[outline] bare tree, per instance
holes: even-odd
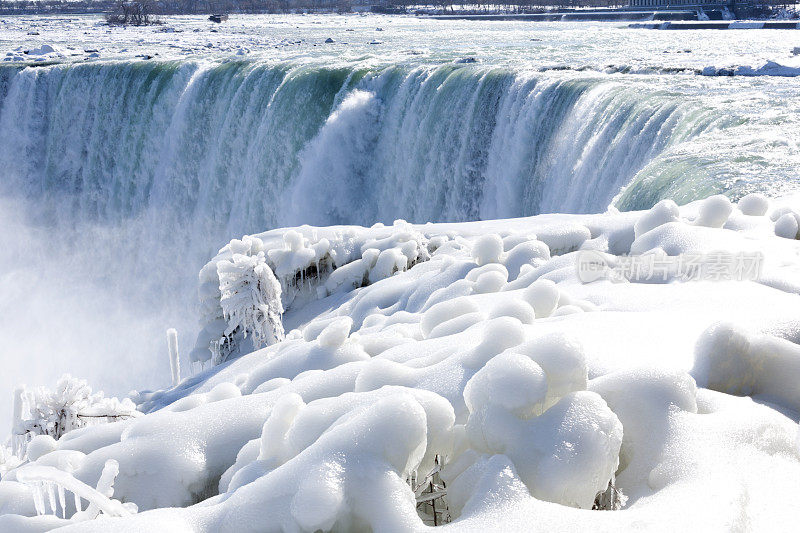
[[[160,24],[160,20],[154,15],[154,3],[150,0],[140,0],[128,1],[120,0],[115,7],[114,11],[106,16],[106,19],[109,24],[130,25],[139,26],[143,25]]]

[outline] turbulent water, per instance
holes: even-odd
[[[193,290],[199,264],[231,238],[281,225],[391,222],[398,218],[416,222],[514,217],[549,212],[599,212],[613,204],[623,209],[646,208],[665,196],[684,202],[722,191],[734,197],[755,190],[776,194],[798,188],[797,87],[774,79],[703,79],[689,74],[606,74],[589,69],[544,69],[491,61],[473,63],[439,59],[421,61],[286,59],[73,62],[28,66],[0,65],[0,268],[1,360],[7,368],[6,385],[31,375],[36,382],[49,381],[68,368],[119,394],[134,384],[164,385],[168,378],[163,330],[176,326],[187,349],[194,333]]]

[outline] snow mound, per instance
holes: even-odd
[[[671,222],[679,221],[680,213],[677,204],[671,200],[662,200],[647,212],[639,218],[634,227],[634,231],[635,239],[655,228]]]
[[[518,475],[533,496],[539,499],[587,509],[591,508],[598,493],[605,489],[617,468],[623,430],[620,422],[598,394],[584,391],[570,392],[561,397],[545,412],[545,403],[548,393],[546,372],[530,358],[514,353],[499,355],[491,360],[469,380],[464,391],[465,401],[470,414],[465,427],[469,448],[476,453],[465,452],[465,457],[474,456],[476,461],[480,454],[503,454],[512,462]],[[454,492],[468,492],[458,484],[471,482],[471,475],[462,480],[463,473],[447,473]],[[467,459],[463,459],[453,467],[458,472]],[[463,503],[452,501],[455,508],[463,507]]]
[[[696,360],[693,374],[701,386],[714,390],[740,396],[762,397],[800,413],[800,392],[793,382],[800,371],[800,346],[786,340],[767,335],[751,335],[745,329],[731,324],[721,323],[711,327],[699,338],[696,349]]]
[[[797,239],[800,232],[800,216],[794,213],[789,212],[782,215],[775,221],[775,233],[777,236],[789,239]]]
[[[762,216],[766,214],[769,208],[769,201],[766,196],[759,193],[751,193],[743,197],[738,201],[737,206],[743,214],[753,216]]]
[[[695,221],[696,224],[707,227],[718,228],[722,228],[725,224],[733,209],[733,207],[729,199],[722,195],[714,195],[702,201],[699,210],[699,215]]]

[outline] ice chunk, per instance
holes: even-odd
[[[698,409],[697,400],[697,387],[693,378],[684,371],[638,368],[610,373],[593,380],[589,384],[590,390],[600,394],[623,424],[624,432],[617,479],[629,485],[647,482],[653,464],[659,462],[669,433],[674,426],[675,412],[697,413]]]
[[[551,407],[560,397],[572,392],[586,389],[588,376],[586,357],[582,345],[573,338],[560,333],[555,333],[541,337],[517,347],[516,351],[529,357],[539,365],[545,371],[547,379],[547,400],[545,404],[545,408]]]
[[[270,516],[270,522],[277,530],[330,530],[336,523],[349,530],[358,526],[376,530],[385,528],[401,531],[414,529],[422,525],[415,511],[414,495],[405,479],[418,467],[427,449],[428,431],[428,410],[410,394],[392,390],[392,393],[345,412],[302,453],[293,457],[279,468],[265,471],[261,476],[229,493],[229,497],[219,503],[207,526],[209,530],[228,528],[237,530],[250,528],[257,516]],[[297,418],[312,409],[310,403]],[[328,418],[320,421],[319,427],[326,427]]]
[[[426,337],[430,339],[453,335],[464,331],[470,327],[483,321],[487,316],[481,312],[473,312],[457,316],[443,322],[434,327]],[[501,316],[510,316],[508,315],[498,315]]]
[[[538,260],[545,261],[550,259],[550,249],[545,243],[535,240],[530,240],[516,245],[505,257],[504,263],[508,270],[508,278],[514,280],[519,274],[522,266],[532,264]]]
[[[568,394],[539,416],[546,392],[546,379],[540,367],[522,355],[509,354],[493,359],[474,375],[465,388],[465,400],[470,412],[467,424],[467,437],[472,448],[481,453],[505,454],[512,461],[520,478],[535,498],[577,507],[590,509],[598,492],[604,490],[617,467],[622,437],[622,425],[600,396],[591,392],[582,391]],[[459,476],[449,484],[457,491],[464,491],[459,485],[467,481]]]
[[[507,281],[509,274],[507,269],[503,264],[497,263],[489,263],[479,267],[474,268],[467,273],[464,279],[468,281],[475,282],[483,275],[487,273],[494,272],[501,274]]]
[[[27,51],[27,55],[44,55],[51,54],[55,52],[55,50],[52,46],[47,44],[44,44],[40,46]]]
[[[479,367],[496,355],[507,349],[518,345],[524,340],[525,336],[523,328],[521,323],[518,319],[505,316],[489,320],[486,324],[484,328],[482,341],[475,348],[465,362],[474,367]]]

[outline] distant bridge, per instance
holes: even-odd
[[[632,8],[646,8],[650,9],[657,8],[669,9],[680,8],[705,9],[718,9],[722,7],[733,7],[735,3],[742,3],[735,0],[704,0],[700,2],[696,0],[629,0],[628,6]]]

